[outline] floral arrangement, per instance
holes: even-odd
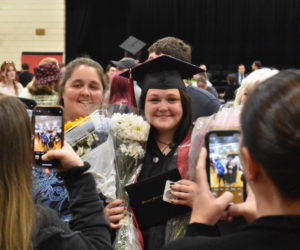
[[[76,153],[81,157],[88,153],[99,145],[106,141],[108,136],[108,129],[109,123],[107,118],[105,122],[102,116],[101,118],[100,110],[97,110],[88,116],[79,118],[74,121],[70,121],[65,124],[65,139],[73,148]]]
[[[141,249],[138,239],[138,235],[135,228],[129,206],[128,197],[124,189],[126,185],[133,183],[139,169],[138,160],[144,157],[145,153],[144,146],[149,134],[150,126],[142,117],[131,113],[125,114],[116,113],[112,116],[110,125],[111,129],[111,134],[113,141],[115,153],[116,182],[117,186],[116,197],[123,200],[128,212],[125,218],[120,222],[121,226],[117,233],[114,245],[115,249],[121,250],[126,249]]]
[[[65,123],[64,127],[64,131],[66,131],[74,126],[82,120],[86,118],[86,116],[78,118],[73,121],[69,121],[66,123]]]

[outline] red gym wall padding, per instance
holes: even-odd
[[[34,67],[38,65],[40,61],[46,57],[52,57],[58,60],[58,62],[62,62],[63,58],[63,53],[61,52],[22,52],[21,63],[21,64],[26,63],[30,64],[29,65],[29,70],[32,74],[33,72]]]

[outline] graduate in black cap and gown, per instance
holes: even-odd
[[[192,126],[192,118],[190,97],[186,93],[186,88],[182,79],[189,77],[196,73],[201,71],[199,67],[167,55],[164,55],[153,60],[148,61],[132,69],[132,73],[133,79],[141,83],[142,92],[140,100],[140,112],[144,114],[151,127],[147,145],[146,152],[141,171],[136,182],[140,182],[152,177],[160,175],[172,169],[178,168],[181,177],[186,178],[187,174],[188,148],[189,149]],[[167,220],[142,230],[144,249],[158,249],[170,240],[168,236]],[[182,179],[173,186],[173,194],[179,199],[171,201],[175,205],[192,206],[193,194],[196,184],[190,180]],[[116,200],[109,205],[108,218],[114,227],[118,223],[118,219],[123,216],[117,213],[123,212],[119,206],[122,201]],[[128,72],[124,72],[123,75],[128,77]]]

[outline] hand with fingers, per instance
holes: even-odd
[[[50,161],[56,159],[60,161],[60,168],[58,168],[58,171],[62,172],[67,170],[75,166],[83,166],[84,164],[82,160],[74,151],[70,145],[66,142],[64,142],[64,144],[62,148],[48,151],[47,153],[42,156],[42,160],[46,161]],[[50,169],[45,169],[46,174],[50,174]]]
[[[106,218],[107,218],[110,223],[111,228],[115,229],[119,229],[121,226],[121,224],[119,224],[119,221],[125,217],[126,213],[127,212],[125,207],[123,205],[124,203],[125,202],[119,199],[117,199],[112,201],[104,208],[104,213]]]
[[[255,197],[249,185],[247,185],[247,198],[245,202],[237,204],[231,205],[228,211],[228,215],[227,220],[230,221],[231,221],[233,216],[242,216],[246,219],[248,223],[250,223],[255,220],[257,216],[257,212],[256,201]]]
[[[193,203],[193,200],[197,185],[195,182],[189,180],[183,179],[179,181],[174,185],[170,186],[173,191],[170,193],[178,198],[178,200],[174,199],[173,201],[172,199],[172,203],[176,205],[185,205],[191,207],[192,207]]]
[[[220,218],[223,214],[226,208],[233,199],[233,195],[229,192],[224,192],[220,197],[216,198],[212,195],[208,182],[206,170],[206,164],[207,150],[204,148],[202,148],[198,162],[196,170],[197,184],[196,191],[194,197],[191,218],[189,223],[201,223],[209,225],[215,225]]]

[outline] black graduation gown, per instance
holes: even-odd
[[[157,145],[154,139],[149,138],[147,146],[146,153],[143,164],[142,169],[138,178],[138,182],[154,176],[156,176],[176,168],[177,164],[174,154],[177,150],[177,146],[174,146],[171,150],[167,155],[163,155]],[[165,223],[152,226],[146,229],[142,230],[142,232],[144,243],[144,250],[148,250],[157,249],[161,248],[164,244],[166,224],[166,221]]]

